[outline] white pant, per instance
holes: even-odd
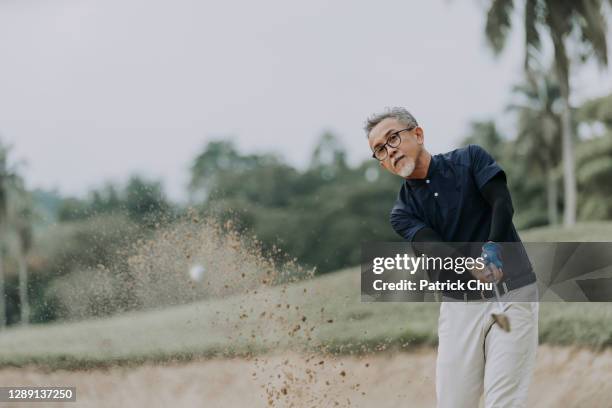
[[[436,394],[439,408],[477,408],[483,391],[485,408],[525,407],[535,362],[538,339],[538,322],[539,302],[512,302],[513,298],[529,296],[533,292],[531,299],[537,299],[537,284],[534,283],[512,291],[502,296],[505,312],[510,321],[511,329],[510,333],[503,331],[493,320],[490,314],[498,312],[497,301],[465,302],[445,297],[441,306],[439,322],[439,342],[436,373]]]

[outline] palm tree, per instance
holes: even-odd
[[[612,186],[609,182],[612,172],[612,94],[587,101],[577,109],[576,116],[580,122],[588,124],[600,123],[605,126],[600,130],[600,134],[585,141],[579,145],[576,152],[577,172],[577,181],[582,193],[581,199],[579,203],[579,214],[586,219],[612,219]]]
[[[14,216],[14,226],[17,236],[17,257],[19,273],[19,292],[21,316],[21,323],[25,325],[29,324],[30,310],[28,296],[28,284],[27,255],[31,249],[33,240],[32,227],[33,212],[30,198],[20,178],[19,177],[16,191],[19,196]]]
[[[518,111],[518,134],[516,146],[518,152],[526,161],[527,167],[532,171],[540,172],[544,176],[546,181],[548,222],[552,225],[556,225],[558,221],[557,203],[558,199],[557,176],[556,168],[561,160],[560,138],[561,128],[561,119],[555,107],[560,101],[560,90],[557,82],[552,73],[548,74],[541,70],[533,70],[524,84],[517,85],[513,89],[514,93],[522,98],[522,102],[511,104],[508,109]]]
[[[604,15],[602,0],[524,0],[525,53],[524,68],[529,73],[533,52],[540,49],[540,30],[549,31],[554,50],[554,66],[558,79],[563,108],[561,115],[561,128],[564,183],[564,225],[569,226],[575,224],[577,199],[576,186],[574,148],[574,133],[572,127],[570,100],[570,61],[567,50],[567,39],[571,35],[581,48],[581,57],[583,61],[593,55],[601,66],[607,66],[606,19]],[[491,0],[487,15],[485,32],[488,41],[495,53],[499,53],[503,48],[512,25],[511,15],[514,8],[514,0]]]
[[[0,142],[0,330],[6,327],[6,309],[5,288],[3,264],[3,257],[5,245],[6,232],[5,229],[7,217],[8,202],[7,179],[10,177],[7,166],[7,150]]]
[[[13,219],[14,207],[15,202],[12,198],[14,193],[21,187],[21,191],[25,192],[22,181],[16,172],[9,167],[8,162],[8,156],[9,148],[2,144],[0,139],[0,330],[6,327],[7,322],[6,313],[5,281],[4,270],[4,257],[9,245],[9,221]]]

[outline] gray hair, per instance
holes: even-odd
[[[367,119],[365,123],[364,129],[366,133],[366,137],[369,137],[371,130],[383,120],[389,118],[395,118],[408,127],[417,127],[418,123],[411,113],[402,107],[387,107],[384,111],[374,114]]]

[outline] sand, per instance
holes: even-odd
[[[77,403],[30,404],[22,403],[1,405],[9,407],[46,406],[63,407],[268,407],[349,407],[435,407],[434,381],[435,367],[435,349],[421,349],[410,353],[381,353],[376,355],[331,357],[288,354],[246,359],[204,360],[177,365],[146,365],[134,368],[114,368],[103,370],[70,372],[66,371],[45,372],[35,367],[21,368],[0,369],[0,386],[77,386]],[[596,352],[583,349],[542,346],[539,350],[535,377],[530,390],[529,407],[604,407],[612,405],[612,351]]]

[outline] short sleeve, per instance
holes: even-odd
[[[505,173],[503,170],[488,152],[481,147],[476,145],[469,145],[468,150],[470,157],[470,167],[474,176],[478,189],[482,189],[485,184],[495,176],[500,173],[501,173],[505,179]]]
[[[390,223],[397,234],[408,241],[412,242],[416,233],[423,228],[427,227],[424,221],[416,213],[412,207],[399,197],[391,213],[390,218]]]

